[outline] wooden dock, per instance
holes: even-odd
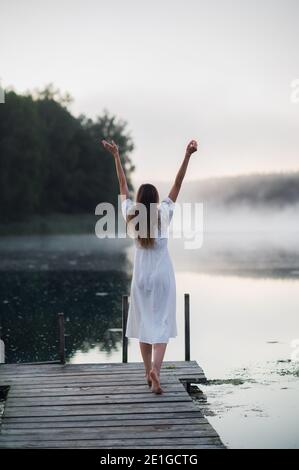
[[[152,449],[181,449],[224,448],[219,436],[192,400],[183,383],[203,383],[207,380],[202,370],[195,361],[164,362],[161,372],[161,383],[165,391],[164,395],[156,395],[151,392],[145,381],[143,363],[77,364],[0,364],[0,387],[9,387],[0,432],[0,448],[63,448],[132,449],[137,448]]]

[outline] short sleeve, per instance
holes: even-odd
[[[163,218],[166,218],[168,225],[170,223],[173,215],[175,204],[168,196],[162,200],[160,206],[162,213]]]
[[[128,213],[133,206],[134,206],[134,202],[129,198],[128,198],[123,201],[122,202],[121,206],[122,214],[125,220],[127,220],[127,217]]]

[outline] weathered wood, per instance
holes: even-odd
[[[59,313],[58,315],[59,333],[59,354],[60,362],[61,364],[65,364],[65,334],[64,319],[64,315],[63,313]]]
[[[171,402],[180,402],[193,401],[185,392],[180,391],[178,392],[171,392],[161,395],[149,394],[148,392],[143,394],[131,394],[121,395],[123,394],[115,395],[111,394],[91,395],[85,395],[68,397],[61,397],[57,396],[51,397],[39,397],[38,402],[39,406],[65,405],[70,406],[78,404],[86,405],[87,404],[99,404],[106,403],[104,404],[135,403],[141,403],[164,402],[162,403]],[[25,406],[27,407],[36,406],[37,397],[31,398],[21,397],[13,398],[10,396],[8,397],[6,407],[16,407]]]
[[[103,440],[99,439],[89,440],[63,440],[47,442],[48,441],[23,441],[25,442],[20,441],[16,443],[14,441],[1,443],[1,448],[51,448],[99,448],[110,449],[137,448],[152,447],[154,442],[157,442],[156,448],[161,448],[162,446],[166,448],[176,448],[180,445],[183,449],[187,445],[201,449],[210,448],[223,448],[223,446],[218,438],[208,437],[198,438],[183,437],[175,438],[165,438],[153,439],[152,437],[149,439],[123,439],[111,439]]]
[[[1,325],[0,328],[0,364],[5,363],[5,344],[3,340],[1,338]]]
[[[148,393],[148,384],[142,384],[132,385],[128,384],[116,385],[108,386],[99,386],[95,385],[78,387],[79,386],[68,386],[66,387],[62,385],[60,387],[52,388],[39,386],[39,388],[23,388],[21,385],[15,386],[10,390],[9,398],[51,397],[72,396],[97,395],[103,395],[107,394],[114,395],[118,394],[127,395]],[[183,385],[180,383],[168,383],[163,386],[165,393],[172,392],[179,392],[183,390]]]
[[[128,315],[128,296],[123,294],[122,299],[122,362],[127,364],[128,360],[128,339],[126,336],[126,331]]]
[[[217,437],[216,431],[209,425],[186,425],[183,429],[176,425],[174,426],[159,426],[142,428],[137,430],[133,427],[119,427],[121,428],[109,427],[109,434],[105,428],[92,429],[76,428],[78,429],[42,430],[28,430],[24,434],[24,430],[2,431],[1,436],[1,442],[16,441],[56,441],[62,439],[102,439],[111,439],[111,433],[113,433],[113,439],[133,438],[137,440],[143,437],[152,438],[164,438],[169,437],[173,438],[184,437]]]
[[[218,446],[218,444],[208,445],[202,445],[204,444],[198,445],[195,444],[191,445],[177,445],[173,446],[169,445],[158,445],[154,446],[142,445],[142,447],[138,446],[132,445],[128,447],[124,446],[120,448],[123,450],[126,449],[131,449],[129,450],[136,449],[141,449],[139,448],[146,449],[173,449],[171,448],[180,449],[215,449],[217,446],[217,449],[225,449],[225,447],[221,442]],[[113,448],[117,448],[119,447],[115,447]]]
[[[161,413],[173,411],[191,411],[194,407],[193,403],[188,401],[189,402],[175,403],[175,407],[172,403],[159,402],[151,404],[142,404],[138,403],[134,404],[120,404],[116,407],[115,405],[111,404],[87,405],[79,405],[57,406],[41,407],[38,405],[34,407],[11,407],[6,404],[5,411],[5,416],[7,417],[20,416],[18,417],[26,416],[30,416],[34,417],[39,416],[60,416],[64,415],[66,416],[93,415],[98,413],[103,414],[126,414],[131,413],[131,414],[143,412],[161,412]]]
[[[16,369],[21,373],[26,373],[29,371],[37,373],[42,370],[48,371],[49,374],[53,369],[62,373],[66,369],[83,370],[92,368],[97,370],[106,369],[112,372],[113,370],[136,369],[144,369],[143,362],[132,362],[124,364],[122,363],[85,363],[77,364],[69,363],[62,365],[56,362],[50,364],[42,362],[44,363],[26,363],[0,364],[0,370],[6,370],[13,373]],[[179,368],[183,369],[193,367],[199,370],[203,369],[198,365],[196,361],[192,360],[190,362],[180,361],[164,361],[161,368],[166,369],[170,367]]]
[[[102,375],[91,375],[84,375],[65,377],[54,377],[56,378],[45,377],[42,382],[43,386],[56,387],[59,385],[72,386],[75,384],[81,386],[92,384],[105,385],[138,384],[143,384],[144,380],[143,375],[137,374],[131,374],[127,376],[124,374],[117,374],[116,376]],[[38,377],[28,378],[17,377],[16,379],[1,377],[0,385],[6,386],[7,385],[17,385],[29,388],[42,385]],[[201,375],[195,375],[194,373],[181,373],[181,381],[188,380],[194,383],[203,383],[206,379]],[[169,381],[176,384],[176,374],[170,375]],[[161,373],[161,380],[168,380],[167,374]]]
[[[35,380],[39,381],[42,379],[55,382],[56,379],[59,379],[67,381],[73,378],[99,378],[103,379],[108,378],[111,380],[118,378],[127,378],[142,377],[142,373],[139,371],[135,371],[131,371],[109,374],[108,370],[104,373],[90,372],[84,373],[79,372],[78,374],[73,373],[44,375],[42,373],[40,377],[36,375],[31,376],[27,375],[18,375],[17,377],[10,375],[1,374],[1,382],[4,382],[6,380],[14,382],[22,380],[23,381],[28,381]],[[164,377],[168,375],[183,380],[185,376],[187,378],[185,379],[193,377],[198,378],[203,378],[204,376],[202,373],[198,372],[193,369],[183,369],[180,371],[172,371],[162,370],[160,375]]]
[[[119,375],[140,374],[144,368],[133,368],[126,364],[125,363],[123,368],[112,368],[111,370],[108,368],[91,368],[87,367],[83,369],[79,367],[77,371],[73,368],[64,365],[61,371],[57,370],[48,372],[42,368],[37,371],[23,374],[18,369],[11,371],[13,372],[6,371],[0,365],[0,377],[3,378],[32,378],[36,377],[38,378],[47,377],[52,378],[56,376],[62,377],[84,375]],[[174,364],[170,363],[169,365],[161,369],[161,373],[166,374],[178,374],[180,375],[193,372],[196,375],[202,375],[204,374],[201,368],[197,368],[190,362],[184,367],[178,367]]]
[[[154,395],[146,385],[143,363],[105,364],[27,365],[23,366],[18,364],[0,366],[0,383],[10,386],[3,417],[0,438],[0,448],[190,448],[224,448],[219,436],[188,395],[182,383],[193,381],[202,382],[206,380],[203,371],[194,361],[186,362],[164,362],[161,372],[161,380],[165,393],[161,395]]]
[[[42,375],[46,376],[74,374],[77,375],[80,373],[95,373],[97,374],[110,372],[109,374],[127,373],[127,371],[134,371],[139,372],[145,368],[142,362],[133,362],[131,363],[122,364],[116,363],[105,363],[99,364],[95,363],[87,364],[71,364],[59,365],[55,364],[47,365],[42,364],[37,366],[22,364],[0,364],[0,377],[4,376],[9,376],[16,377],[16,373],[19,376],[36,376],[41,377]],[[197,365],[196,361],[185,362],[183,361],[164,361],[161,370],[169,371],[179,373],[184,369],[193,370],[203,375],[204,373],[201,367]]]
[[[109,377],[99,378],[77,378],[79,379],[72,378],[67,381],[65,381],[58,379],[53,382],[46,380],[42,384],[35,380],[30,384],[29,380],[24,383],[23,390],[33,390],[42,386],[49,389],[63,387],[66,389],[69,387],[79,386],[77,387],[88,387],[95,386],[99,387],[118,386],[134,386],[134,385],[138,386],[144,385],[144,377],[132,377],[127,379],[119,377],[114,379],[109,379]],[[16,386],[21,387],[23,382],[19,380],[16,382],[6,380],[0,386]],[[177,383],[175,377],[166,378],[161,375],[161,380],[165,385],[166,381],[170,384],[174,384]],[[194,383],[201,383],[198,378],[194,377],[192,381]]]
[[[181,428],[187,426],[192,425],[197,426],[206,425],[211,426],[206,418],[193,416],[185,418],[181,417],[175,418],[171,417],[167,418],[159,417],[153,418],[153,413],[149,419],[142,418],[143,415],[136,415],[140,418],[132,419],[127,419],[122,416],[123,419],[115,420],[113,416],[110,418],[106,416],[106,419],[97,419],[94,416],[92,419],[85,417],[79,421],[70,420],[56,421],[52,421],[46,422],[41,419],[35,422],[19,421],[16,422],[12,419],[6,419],[2,424],[2,431],[22,431],[26,430],[47,431],[53,429],[66,429],[70,428],[75,429],[101,428],[105,428],[109,427],[109,431],[113,428],[120,428],[144,430],[156,428],[158,426],[170,426],[179,425]]]
[[[50,374],[43,373],[42,371],[40,375],[35,374],[29,375],[31,374],[18,374],[17,376],[12,374],[6,374],[0,371],[1,383],[5,380],[11,380],[15,381],[20,380],[36,380],[47,379],[52,381],[58,378],[63,380],[67,380],[73,377],[102,377],[109,376],[109,378],[122,377],[127,377],[128,378],[136,376],[141,377],[141,370],[131,370],[115,371],[111,374],[107,371],[88,371],[84,372],[79,371],[76,373],[73,371],[66,371],[60,374],[58,372]],[[194,368],[185,368],[180,370],[176,369],[164,369],[160,371],[162,376],[168,375],[175,376],[179,374],[179,377],[182,378],[185,376],[191,376],[198,377],[203,376],[202,372],[198,371]]]
[[[185,361],[188,363],[190,360],[190,298],[189,294],[185,293],[184,296],[184,311],[185,331]],[[191,385],[190,386],[190,381],[186,381],[186,389],[188,393],[190,393]]]
[[[3,426],[6,423],[11,424],[40,423],[62,423],[67,424],[72,423],[80,425],[84,424],[85,425],[90,422],[96,422],[102,424],[104,422],[116,422],[119,424],[126,420],[137,422],[142,421],[146,423],[150,420],[155,423],[157,419],[169,420],[176,419],[187,419],[191,418],[198,419],[203,419],[203,416],[201,412],[198,408],[193,408],[192,410],[171,412],[164,412],[162,415],[159,411],[155,412],[145,412],[133,414],[128,413],[120,415],[116,414],[109,415],[109,414],[102,415],[100,414],[96,414],[90,417],[90,415],[68,416],[63,416],[21,417],[12,416],[3,418]]]
[[[185,361],[189,362],[190,360],[190,295],[186,292],[184,295],[184,310],[185,330]]]

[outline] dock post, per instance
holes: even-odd
[[[185,323],[185,361],[190,361],[190,295],[186,292],[184,295],[184,303]]]
[[[184,295],[184,307],[185,327],[185,361],[188,362],[190,361],[190,296],[187,292]],[[187,389],[188,393],[190,393],[191,387],[189,382],[187,382]]]
[[[126,332],[127,323],[128,315],[128,295],[123,295],[122,298],[122,362],[127,364],[128,360],[128,339],[125,334]]]
[[[65,364],[65,334],[64,317],[64,313],[60,313],[58,314],[59,330],[59,354],[60,362],[61,364]]]
[[[0,330],[0,364],[3,363],[5,363],[5,346],[4,342],[1,338],[1,328]]]

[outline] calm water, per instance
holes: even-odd
[[[179,337],[170,342],[166,355],[166,360],[179,360],[184,358],[183,329],[183,293],[189,291],[191,298],[191,356],[203,366],[209,381],[208,385],[200,387],[201,392],[196,394],[196,401],[229,447],[299,447],[298,421],[299,417],[299,362],[290,359],[295,350],[291,342],[299,337],[299,252],[297,233],[255,231],[251,233],[211,233],[205,236],[202,249],[194,251],[184,250],[181,241],[169,241],[176,271]],[[121,362],[121,295],[129,292],[132,264],[132,246],[129,240],[99,240],[93,235],[72,236],[14,237],[0,239],[0,324],[6,348],[6,362],[43,361],[57,359],[57,312],[64,311],[66,319],[66,347],[68,362]],[[129,361],[140,361],[137,341],[131,340],[129,346]]]

